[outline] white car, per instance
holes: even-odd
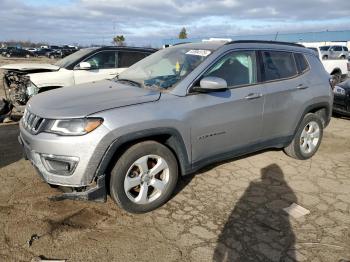
[[[128,67],[156,51],[156,49],[148,48],[126,47],[118,47],[87,48],[80,50],[66,57],[54,64],[38,64],[34,63],[18,64],[13,64],[5,65],[0,68],[5,70],[4,77],[4,86],[7,99],[19,110],[23,111],[25,105],[31,96],[48,90],[107,79],[112,79]]]
[[[331,59],[323,59],[322,54],[322,53],[319,47],[307,47],[307,48],[312,50],[317,54],[325,69],[329,74],[336,77],[338,82],[340,80],[343,75],[349,75],[350,65],[348,61],[349,60]]]

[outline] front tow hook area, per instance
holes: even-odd
[[[61,201],[66,199],[73,200],[91,201],[100,202],[106,202],[107,200],[106,183],[105,179],[105,175],[102,175],[97,178],[96,185],[95,187],[89,188],[85,191],[79,192],[75,191],[75,192],[64,193],[56,196],[49,197],[49,200],[54,201]]]

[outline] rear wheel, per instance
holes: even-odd
[[[27,53],[25,57],[28,58],[31,56],[28,54]]]
[[[297,159],[303,160],[311,158],[317,151],[320,145],[323,135],[323,126],[320,117],[313,113],[309,113],[304,117],[296,134],[290,145],[283,149],[285,153],[290,156]]]
[[[9,58],[12,56],[10,54],[6,54],[6,57]]]
[[[127,149],[123,155],[118,160],[111,173],[110,186],[110,194],[114,201],[122,208],[131,213],[144,213],[156,209],[168,201],[172,194],[176,186],[178,177],[178,167],[176,158],[173,154],[166,146],[154,141],[146,141],[134,145]]]
[[[344,55],[339,58],[343,59],[346,59],[346,56]]]
[[[50,59],[54,59],[55,58],[54,55],[50,55],[49,57]]]
[[[328,56],[326,55],[322,57],[323,60],[327,60],[328,58]]]

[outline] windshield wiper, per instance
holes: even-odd
[[[134,86],[142,87],[140,86],[142,85],[138,82],[133,80],[127,79],[119,79],[119,78],[115,81],[118,82],[126,82],[132,84]]]

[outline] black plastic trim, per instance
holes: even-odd
[[[187,152],[186,147],[182,138],[181,134],[176,129],[172,128],[167,128],[164,127],[160,128],[154,128],[140,131],[121,136],[114,141],[108,148],[104,154],[95,174],[95,177],[100,177],[98,176],[104,175],[114,156],[121,147],[126,144],[137,140],[150,138],[163,135],[169,135],[170,137],[167,142],[166,146],[167,145],[174,151],[179,163],[181,174],[183,175],[187,174],[191,172],[191,167],[189,158],[189,154]]]

